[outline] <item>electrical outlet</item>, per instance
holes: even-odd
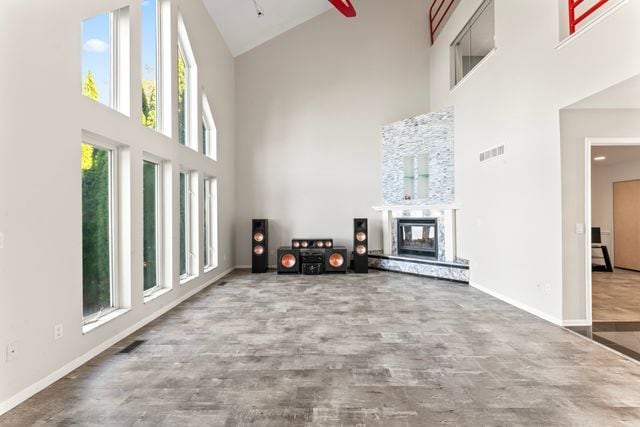
[[[546,294],[551,294],[552,288],[550,283],[546,283],[544,287],[544,290]]]
[[[9,362],[17,358],[18,354],[18,343],[19,342],[15,341],[6,345],[6,361]]]
[[[227,256],[225,253],[223,256],[223,260],[226,261],[227,257]]]
[[[64,332],[63,329],[63,324],[58,324],[54,326],[54,340],[57,340],[63,337]]]
[[[0,232],[0,249],[3,249],[4,245],[4,234]]]

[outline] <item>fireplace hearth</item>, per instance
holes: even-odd
[[[436,218],[398,218],[397,242],[398,256],[414,256],[434,259],[438,259],[438,222]]]

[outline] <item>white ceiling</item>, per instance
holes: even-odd
[[[232,54],[237,56],[275,37],[280,34],[333,8],[328,0],[256,0],[264,11],[263,17],[258,17],[252,0],[203,0],[205,5],[225,40]]]
[[[595,166],[608,166],[628,162],[635,162],[640,161],[640,146],[612,146],[608,147],[602,146],[594,146],[592,149],[592,164]],[[594,158],[600,156],[606,157],[606,159],[602,161],[595,161]]]
[[[640,75],[634,77],[595,94],[567,107],[571,109],[635,109],[640,108]]]

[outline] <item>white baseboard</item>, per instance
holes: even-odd
[[[482,286],[472,282],[470,282],[469,285],[483,292],[507,303],[527,312],[545,320],[554,324],[561,326],[563,326],[563,321],[550,315],[535,308],[529,306],[521,302],[497,292],[486,288]]]
[[[562,322],[562,326],[567,327],[586,326],[590,326],[593,324],[592,323],[585,319],[571,319],[567,320],[563,320]]]
[[[178,299],[171,302],[157,311],[104,342],[96,347],[33,384],[29,386],[3,402],[0,402],[0,415],[2,415],[20,404],[50,385],[67,375],[93,358],[115,344],[133,333],[142,327],[159,317],[187,299],[203,290],[233,271],[236,267],[232,267],[216,276],[213,280],[192,290]]]

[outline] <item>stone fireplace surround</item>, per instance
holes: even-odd
[[[455,218],[458,207],[451,205],[435,206],[413,207],[407,206],[386,206],[374,207],[374,210],[381,212],[383,219],[383,251],[371,251],[369,255],[369,267],[378,269],[401,272],[465,283],[469,283],[469,266],[467,261],[457,257],[455,244],[456,239]],[[438,232],[438,255],[436,259],[407,255],[398,255],[397,240],[398,222],[399,218],[433,218],[437,220]]]

